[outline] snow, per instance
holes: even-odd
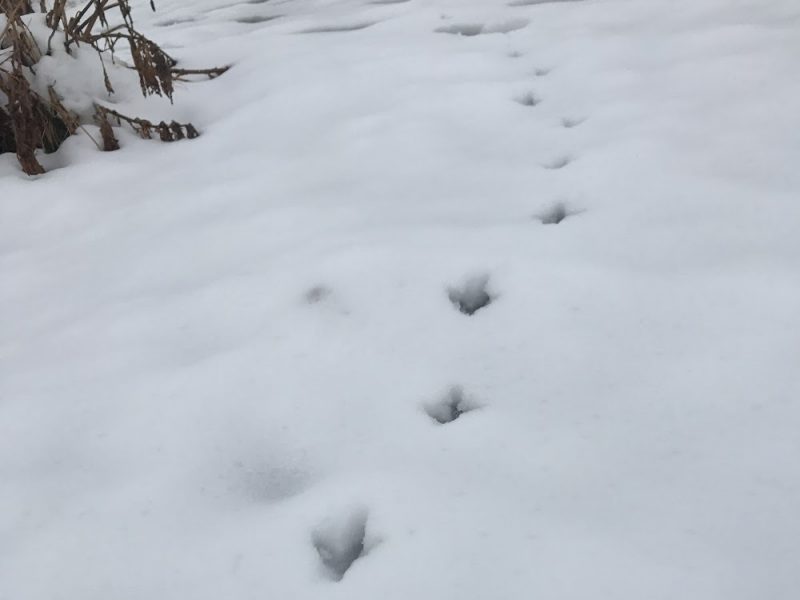
[[[112,102],[124,112],[193,121],[204,134],[196,140],[165,145],[120,132],[122,151],[101,154],[84,134],[42,159],[50,173],[29,179],[6,154],[0,164],[0,600],[102,600],[258,598],[437,599],[794,600],[800,588],[800,381],[797,377],[799,281],[800,81],[796,76],[800,8],[794,0],[598,0],[507,3],[496,0],[271,0],[267,2],[160,0],[153,15],[137,1],[136,23],[187,66],[235,65],[218,80],[181,84],[175,102],[142,100],[125,76]]]

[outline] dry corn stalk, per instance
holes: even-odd
[[[113,64],[116,53],[123,50],[130,55],[132,67],[138,75],[142,94],[164,96],[173,101],[174,82],[190,75],[205,75],[212,78],[224,73],[227,67],[200,70],[178,69],[176,61],[156,44],[135,29],[129,0],[88,0],[78,11],[68,13],[67,0],[0,0],[0,26],[0,152],[15,152],[22,168],[28,174],[37,174],[45,172],[36,157],[37,150],[54,151],[84,123],[62,103],[56,86],[48,86],[46,94],[37,93],[32,85],[36,65],[43,55],[52,55],[54,44],[61,44],[68,54],[76,48],[89,47],[97,53],[106,89],[110,95],[114,91],[103,57],[109,58]],[[96,105],[93,118],[100,131],[102,149],[111,151],[119,148],[112,123],[125,124],[147,139],[155,135],[165,142],[197,137],[198,133],[193,124],[157,123],[127,116],[103,106]],[[32,13],[43,14],[50,32],[46,47],[40,47],[22,17]]]

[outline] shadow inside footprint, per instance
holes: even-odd
[[[559,224],[570,216],[577,214],[580,211],[571,210],[562,202],[557,202],[548,209],[535,216],[541,223],[546,225],[553,224]]]
[[[197,18],[191,17],[180,17],[182,18],[177,18],[163,21],[155,23],[155,27],[170,27],[181,24],[185,24],[195,22]]]
[[[332,290],[326,286],[322,285],[318,285],[309,289],[304,295],[305,301],[309,304],[317,304],[329,298],[332,294]]]
[[[515,19],[513,20],[498,23],[486,24],[473,23],[469,24],[455,24],[438,28],[434,31],[436,32],[469,37],[488,34],[500,34],[509,33],[526,27],[530,22],[526,19]]]
[[[255,16],[243,17],[235,20],[236,22],[244,24],[255,24],[267,22],[276,19],[281,15],[265,16],[259,16]]]
[[[360,23],[337,25],[323,26],[306,29],[298,32],[302,34],[325,33],[329,33],[350,32],[365,29],[375,24],[374,22],[364,22]]]
[[[434,402],[429,403],[424,406],[425,411],[431,419],[442,425],[450,423],[454,421],[464,414],[481,407],[473,398],[465,395],[462,386],[452,386],[443,397]]]
[[[532,92],[528,92],[515,98],[515,102],[523,106],[530,107],[534,107],[538,105],[542,100]]]
[[[563,168],[570,164],[574,160],[569,156],[562,156],[551,161],[543,165],[544,168],[552,170],[558,170]]]
[[[579,2],[584,0],[514,0],[510,2],[509,1],[508,6],[530,6],[546,4],[564,3],[571,2]]]
[[[570,118],[563,118],[561,121],[562,126],[565,128],[573,128],[578,126],[583,123],[586,119]]]
[[[444,33],[469,37],[480,35],[483,31],[483,24],[455,24],[449,26],[437,28],[435,32],[440,33]]]
[[[351,567],[355,561],[367,554],[366,531],[368,512],[365,508],[357,508],[337,519],[330,519],[316,528],[312,533],[312,542],[327,576],[333,581],[340,581]]]
[[[448,297],[452,304],[463,314],[470,316],[479,310],[489,305],[494,299],[488,290],[489,275],[481,275],[468,279],[461,287],[450,287],[448,290]]]

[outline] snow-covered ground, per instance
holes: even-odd
[[[422,599],[430,600],[794,600],[800,596],[800,92],[800,4],[795,0],[611,0],[506,2],[499,0],[159,0],[154,15],[137,1],[138,25],[188,66],[235,64],[221,79],[180,86],[175,104],[124,100],[130,113],[191,119],[204,133],[198,140],[167,145],[124,136],[122,152],[103,154],[82,134],[44,161],[52,172],[30,180],[7,154],[0,162],[0,600]]]

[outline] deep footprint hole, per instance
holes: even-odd
[[[465,394],[464,389],[460,386],[452,386],[444,395],[435,401],[424,405],[424,409],[428,416],[437,423],[441,425],[451,423],[456,420],[464,414],[480,408],[480,404],[473,398]]]
[[[567,218],[580,212],[569,208],[564,202],[556,202],[546,210],[535,216],[541,223],[546,225],[555,224],[559,224]]]
[[[367,555],[372,545],[367,542],[367,529],[368,511],[364,508],[357,508],[335,519],[330,519],[319,526],[312,532],[312,540],[313,546],[317,553],[325,575],[332,581],[341,581],[352,566],[357,560]]]
[[[495,298],[490,292],[488,288],[489,284],[489,275],[480,275],[469,279],[462,285],[458,287],[450,287],[447,292],[450,302],[462,313],[468,316],[471,316],[481,309],[491,304]]]
[[[530,107],[534,107],[541,103],[541,99],[532,92],[527,92],[527,93],[520,95],[515,98],[515,102],[523,106]]]
[[[563,168],[569,165],[573,162],[573,157],[565,155],[557,158],[549,162],[544,164],[543,167],[550,170],[558,170]]]

